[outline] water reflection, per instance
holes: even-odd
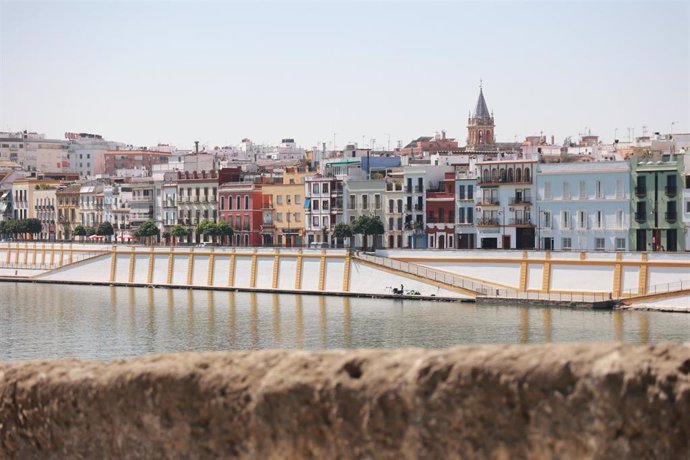
[[[186,351],[286,348],[322,349],[327,348],[408,347],[444,347],[468,343],[524,343],[615,340],[637,343],[654,343],[665,340],[690,340],[690,315],[652,312],[617,311],[613,312],[408,301],[359,298],[279,295],[279,294],[110,287],[4,284],[0,301],[0,359],[6,360],[69,357],[108,359],[150,353]]]

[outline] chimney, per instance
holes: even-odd
[[[195,145],[195,153],[198,154],[199,152],[199,141],[194,141]]]

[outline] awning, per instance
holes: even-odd
[[[311,198],[306,198],[304,203],[304,207],[305,209],[309,209],[311,204]]]

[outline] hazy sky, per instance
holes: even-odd
[[[643,125],[657,131],[690,131],[690,3],[634,2],[481,2],[364,2],[260,3],[214,2],[0,2],[0,130],[35,130],[59,138],[67,131],[99,133],[107,138],[139,145],[154,145],[161,142],[189,148],[195,139],[210,146],[236,144],[245,136],[257,142],[278,143],[282,137],[294,137],[304,148],[322,142],[342,144],[376,138],[376,144],[385,147],[390,135],[391,145],[442,130],[465,143],[468,111],[475,107],[481,77],[489,108],[495,112],[497,140],[510,141],[534,134],[555,134],[557,143],[588,129],[610,141],[618,127],[618,139],[627,140],[629,126],[640,136]]]

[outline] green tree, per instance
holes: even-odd
[[[74,235],[80,237],[82,240],[83,242],[83,238],[87,235],[87,232],[85,228],[80,224],[76,226],[73,233]]]
[[[197,233],[206,236],[210,237],[212,242],[215,243],[215,238],[218,234],[218,230],[217,225],[212,220],[205,219],[198,223],[197,228]]]
[[[173,237],[173,245],[175,244],[175,240],[179,241],[180,238],[185,237],[189,234],[188,233],[186,229],[182,226],[178,224],[176,224],[171,228],[169,232],[172,237]]]
[[[345,238],[350,238],[353,236],[353,232],[351,226],[345,223],[340,223],[336,224],[333,231],[333,235],[336,240],[336,246],[338,246],[337,242],[339,239],[342,245],[344,242]]]
[[[221,237],[221,244],[226,244],[225,242],[226,240],[229,245],[234,232],[231,226],[228,222],[224,221],[220,221],[216,226],[217,230],[217,234]]]
[[[35,236],[35,235],[42,232],[43,226],[40,220],[35,218],[30,218],[25,220],[25,231],[30,234],[32,240]]]
[[[149,219],[142,224],[135,232],[135,237],[146,239],[152,246],[155,239],[152,237],[159,236],[160,232],[159,228],[155,224],[153,220]]]
[[[362,215],[356,219],[352,224],[352,229],[353,233],[363,235],[363,248],[365,252],[368,247],[368,237],[371,235],[380,235],[384,233],[384,228],[383,224],[378,216],[370,216]]]
[[[96,235],[104,236],[108,237],[109,242],[110,241],[110,237],[114,234],[114,229],[112,225],[109,221],[105,221],[99,225],[96,231]]]

